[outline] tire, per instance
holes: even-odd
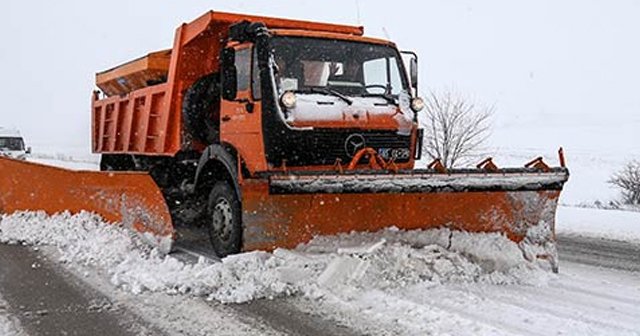
[[[241,251],[242,239],[241,210],[241,204],[235,191],[229,183],[225,182],[217,182],[210,192],[207,204],[207,228],[209,235],[213,250],[221,258],[231,254],[239,253]]]
[[[219,130],[218,126],[220,98],[220,76],[217,72],[202,77],[187,89],[184,96],[182,109],[183,119],[188,133],[197,140],[206,144],[217,143],[219,136]]]

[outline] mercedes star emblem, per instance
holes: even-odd
[[[345,150],[348,157],[353,157],[358,151],[366,147],[366,142],[364,136],[356,133],[357,134],[352,134],[348,136],[345,142]]]

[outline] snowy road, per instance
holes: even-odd
[[[561,259],[565,262],[571,262],[607,268],[636,272],[640,272],[640,245],[619,241],[615,241],[597,238],[587,237],[558,235],[558,248]]]
[[[640,335],[640,273],[636,271],[640,266],[637,252],[640,246],[627,243],[571,237],[560,237],[560,274],[539,286],[476,284],[447,284],[426,289],[420,286],[408,287],[386,293],[372,291],[344,303],[353,307],[352,313],[356,314],[361,325],[379,326],[384,331],[371,333],[383,335],[399,334],[412,335],[440,334],[455,335],[479,334],[484,335]],[[398,320],[389,320],[386,316],[402,317]]]
[[[72,276],[65,276],[60,269],[45,259],[38,253],[24,246],[0,244],[0,292],[9,307],[8,311],[18,318],[22,327],[31,335],[84,335],[88,334],[133,335],[155,335],[160,334],[153,327],[122,308],[115,305],[107,298]]]
[[[560,244],[561,269],[558,278],[553,280],[546,286],[454,286],[442,289],[440,293],[423,294],[419,300],[491,326],[500,334],[535,335],[544,335],[564,333],[579,335],[640,335],[640,274],[616,269],[639,269],[640,264],[637,253],[634,259],[626,258],[621,261],[617,258],[630,250],[638,251],[638,247],[630,244],[606,241],[594,242],[590,240],[562,237]],[[441,300],[456,291],[460,297]],[[465,305],[455,304],[465,301]],[[437,297],[437,301],[428,298]]]
[[[11,315],[19,320],[18,326],[23,335],[49,335],[64,331],[71,335],[85,334],[95,328],[113,335],[176,334],[201,335],[214,331],[220,334],[275,335],[352,335],[363,334],[380,335],[403,334],[407,335],[446,334],[548,335],[554,333],[604,335],[640,335],[640,281],[638,253],[640,247],[632,244],[560,235],[561,270],[559,275],[542,286],[475,284],[448,284],[431,287],[426,291],[420,286],[410,286],[388,292],[369,290],[359,297],[335,300],[293,296],[272,300],[262,299],[242,304],[224,304],[199,299],[155,294],[144,294],[132,297],[112,288],[108,281],[95,281],[100,275],[74,274],[62,270],[46,257],[29,247],[0,244],[0,290]],[[174,321],[161,321],[171,314]],[[202,320],[206,326],[200,326],[193,321]],[[202,319],[205,315],[214,316],[213,320]]]
[[[59,268],[48,258],[26,246],[0,244],[0,291],[3,295],[7,313],[19,321],[21,335],[134,335],[193,334],[194,330],[186,326],[153,326],[153,320],[145,320],[131,303],[114,297],[108,297],[95,288],[96,284],[89,285],[73,274]],[[297,335],[360,335],[345,326],[317,315],[305,313],[290,305],[288,298],[278,298],[271,300],[263,299],[241,304],[223,305],[212,300],[203,304],[214,311],[242,317],[242,322],[253,325],[242,330],[241,334],[260,335],[268,334]],[[203,336],[211,333],[235,335],[238,329],[215,326],[200,331]],[[8,329],[4,331],[0,325],[0,335],[4,336],[11,335]],[[14,326],[12,333],[19,334]],[[0,300],[0,309],[4,307]],[[233,323],[233,319],[229,318],[229,323]]]

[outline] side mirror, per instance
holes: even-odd
[[[31,154],[32,149],[31,149],[30,145],[29,148],[28,146],[25,152],[27,154]]]
[[[237,91],[237,69],[235,65],[235,50],[232,48],[225,48],[221,55],[221,73],[222,98],[226,100],[231,101],[236,99]]]
[[[417,58],[411,58],[410,63],[410,71],[409,69],[410,75],[411,87],[417,90],[418,84],[418,65]]]
[[[410,86],[415,90],[416,96],[418,91],[418,56],[415,52],[411,51],[402,51],[403,60],[408,60],[409,70],[408,68],[410,82]]]

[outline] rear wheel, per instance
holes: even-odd
[[[241,209],[238,197],[232,187],[226,182],[217,182],[210,192],[207,206],[208,228],[209,235],[212,246],[215,252],[219,257],[223,257],[240,252],[242,235],[241,226]]]

